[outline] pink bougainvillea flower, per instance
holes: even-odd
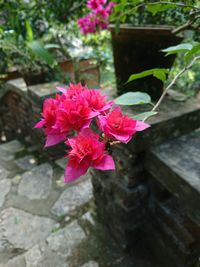
[[[100,90],[88,90],[90,89],[86,90],[85,91],[83,95],[86,100],[87,101],[90,108],[94,111],[105,114],[105,113],[109,111],[113,104],[113,101],[107,101],[107,96],[105,95],[101,95]]]
[[[90,123],[92,119],[93,118],[99,114],[98,112],[94,112],[89,106],[87,102],[83,97],[78,97],[80,98],[76,98],[73,102],[73,100],[65,99],[67,100],[63,101],[57,113],[57,122],[59,126],[62,133],[69,133],[71,130],[80,131],[81,129],[89,127]]]
[[[45,147],[51,146],[57,144],[62,141],[65,141],[66,139],[66,134],[60,132],[60,128],[55,126],[56,124],[56,115],[58,108],[60,100],[60,98],[57,94],[56,99],[50,98],[45,100],[44,103],[43,108],[43,112],[41,113],[42,117],[41,121],[40,121],[33,127],[36,128],[44,128],[44,131],[46,136],[46,140]]]
[[[110,3],[106,5],[107,1],[105,0],[89,0],[87,3],[88,8],[91,9],[91,12],[87,15],[86,16],[79,19],[78,21],[78,25],[82,34],[94,33],[98,31],[100,29],[107,29],[108,27],[109,21],[109,17],[115,4],[114,2],[110,2]]]
[[[66,98],[73,100],[75,100],[77,96],[81,95],[84,91],[88,89],[87,86],[84,86],[80,83],[76,84],[70,83],[70,85],[65,87],[57,87],[57,90],[61,92],[62,92],[62,93],[65,97]]]
[[[85,129],[78,133],[78,137],[71,138],[65,143],[72,147],[67,157],[69,158],[67,166],[65,172],[65,182],[70,182],[75,180],[86,173],[89,167],[92,167],[96,169],[103,170],[115,170],[115,165],[112,157],[106,153],[105,147],[105,143],[99,141],[99,135],[95,133],[90,129]]]
[[[111,2],[105,7],[107,8],[105,8],[108,15],[111,15],[112,11],[112,10],[116,5],[116,3],[112,2]]]
[[[106,4],[107,0],[88,0],[87,3],[87,7],[92,10],[96,10],[99,6]]]
[[[115,107],[112,112],[111,112],[105,116],[99,116],[99,118],[97,122],[100,128],[107,137],[113,140],[117,140],[124,143],[128,143],[131,139],[134,134],[138,131],[142,131],[151,126],[143,122],[139,121],[133,119],[128,117],[127,115],[123,115],[121,110],[119,107]]]
[[[97,19],[96,15],[93,13],[89,13],[87,16],[83,17],[78,20],[78,25],[82,34],[95,33],[97,29],[98,20]]]

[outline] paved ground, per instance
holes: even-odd
[[[93,195],[92,191],[91,178],[89,174],[73,184],[65,184],[63,181],[63,175],[66,162],[64,158],[53,162],[47,162],[47,159],[43,159],[32,147],[27,148],[18,141],[15,140],[10,142],[0,145],[0,267],[161,267],[159,266],[167,267],[155,260],[154,253],[148,243],[149,234],[141,233],[141,236],[134,247],[131,256],[121,250],[119,245],[113,241],[108,231],[96,220],[95,206],[93,202]],[[146,230],[147,233],[152,233],[152,228]]]
[[[108,233],[96,222],[93,202],[92,187],[90,177],[91,176],[87,175],[75,184],[65,184],[63,181],[63,170],[65,163],[63,159],[49,163],[44,163],[35,156],[33,152],[31,154],[18,140],[13,141],[0,145],[0,267],[81,267],[132,266],[132,263],[125,257],[121,255],[117,247],[109,237]]]

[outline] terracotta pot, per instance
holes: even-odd
[[[121,25],[119,33],[116,33],[115,26],[109,26],[112,34],[112,42],[116,77],[118,93],[119,94],[129,91],[144,91],[151,95],[152,99],[157,99],[162,94],[163,88],[163,83],[159,80],[152,76],[147,77],[125,84],[131,74],[137,73],[154,68],[171,68],[175,59],[175,55],[167,56],[160,50],[170,46],[179,44],[183,38],[173,35],[172,32],[172,27],[162,26],[133,27],[126,25]]]
[[[80,81],[84,86],[86,84],[88,87],[93,88],[98,87],[100,82],[100,77],[99,66],[94,62],[97,61],[93,58],[89,59],[85,59],[81,60],[78,62],[76,67],[72,60],[68,60],[60,62],[59,63],[61,70],[65,76],[68,74],[72,82],[76,82]],[[77,73],[75,73],[75,70],[77,66]]]

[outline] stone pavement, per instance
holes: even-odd
[[[63,175],[66,162],[64,158],[54,161],[49,161],[41,155],[32,147],[26,147],[18,141],[16,140],[0,145],[0,267],[161,267],[166,267],[155,257],[154,252],[148,244],[148,240],[153,237],[148,234],[152,232],[151,228],[142,231],[135,243],[132,254],[122,251],[121,246],[111,238],[111,233],[99,223],[99,219],[96,215],[96,208],[93,202],[93,196],[91,178],[89,173],[75,183],[69,184],[64,183]]]
[[[110,239],[108,233],[102,229],[102,226],[96,222],[93,204],[92,186],[89,173],[79,181],[73,184],[65,184],[63,181],[63,169],[65,166],[65,160],[61,159],[54,162],[43,162],[39,156],[30,149],[28,149],[18,141],[15,140],[10,142],[0,145],[0,267],[75,267],[132,266],[127,261],[120,253]]]

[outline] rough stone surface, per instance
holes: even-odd
[[[53,169],[52,169],[51,165],[50,165],[46,163],[36,167],[29,171],[23,174],[22,179],[19,185],[18,192],[21,195],[25,196],[30,199],[32,200],[37,199],[43,199],[47,198],[50,192],[52,184]]]
[[[98,263],[94,261],[89,261],[91,262],[86,263],[80,267],[99,267],[99,264]]]
[[[67,159],[66,158],[62,158],[55,161],[55,163],[60,167],[63,169],[65,169],[67,163]]]
[[[24,257],[20,255],[20,256],[15,257],[7,262],[6,264],[2,264],[2,266],[0,263],[0,267],[26,267]]]
[[[31,97],[33,97],[36,101],[40,100],[41,101],[45,98],[55,95],[56,91],[56,87],[60,85],[58,82],[53,82],[55,83],[49,83],[41,84],[30,86],[28,88],[28,92]]]
[[[31,214],[18,209],[12,208],[8,208],[1,212],[0,217],[0,239],[6,239],[11,244],[15,247],[26,250],[30,248],[39,242],[43,240],[49,235],[52,230],[55,223],[52,219],[47,218],[34,215]]]
[[[2,179],[6,179],[8,175],[9,172],[7,170],[0,166],[0,181]]]
[[[36,160],[32,155],[28,155],[28,156],[23,157],[16,160],[15,159],[15,164],[24,171],[29,170],[31,170],[35,165],[36,167]]]
[[[9,153],[9,152],[5,150],[0,147],[0,159],[3,161],[7,162],[13,160],[14,160],[14,155]]]
[[[37,267],[42,258],[42,252],[40,251],[40,247],[37,245],[35,246],[27,252],[26,252],[24,256],[25,258],[26,263],[26,267]]]
[[[57,200],[52,209],[52,213],[58,216],[65,215],[69,212],[70,212],[82,206],[92,199],[92,185],[90,180],[85,180],[87,181],[80,182],[79,184],[73,185],[65,190],[61,195],[59,199]]]
[[[12,140],[14,141],[11,141],[2,145],[1,144],[1,149],[7,152],[14,153],[20,152],[25,149],[24,145],[17,140]]]
[[[153,148],[149,154],[146,161],[146,166],[150,173],[162,184],[172,193],[176,195],[179,199],[183,201],[184,203],[200,221],[200,210],[199,212],[200,195],[200,132],[196,132],[173,140],[165,143],[159,146]]]
[[[63,229],[62,229],[57,232],[51,234],[46,240],[49,247],[52,251],[57,252],[58,252],[65,255],[66,258],[72,255],[73,249],[74,249],[79,245],[81,241],[83,241],[85,237],[86,237],[84,232],[80,226],[78,225],[77,221],[75,221],[71,223]]]
[[[2,179],[4,180],[0,180],[0,208],[2,208],[2,206],[5,200],[6,195],[7,195],[10,190],[11,186],[11,181],[8,179]]]

